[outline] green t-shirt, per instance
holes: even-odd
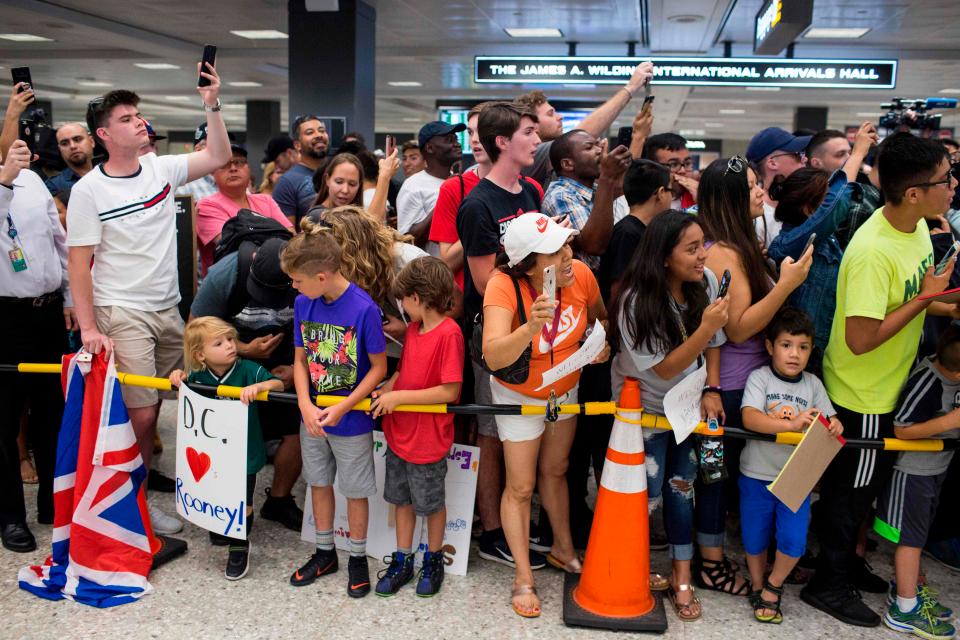
[[[243,359],[238,359],[232,368],[222,377],[218,377],[208,369],[191,372],[187,378],[187,382],[211,385],[219,385],[243,387],[276,378],[259,364]],[[247,474],[255,474],[266,465],[266,455],[256,402],[249,404],[249,413],[247,439]]]
[[[916,356],[926,312],[921,312],[896,334],[872,351],[858,356],[850,352],[845,339],[845,318],[857,316],[881,320],[888,314],[917,296],[926,270],[933,262],[932,246],[926,221],[921,219],[912,233],[903,233],[893,228],[882,213],[882,207],[862,225],[848,245],[841,263],[837,286],[837,304],[823,366],[825,383],[830,399],[837,405],[863,414],[881,414],[893,411]]]

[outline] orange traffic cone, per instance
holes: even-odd
[[[153,557],[151,568],[152,570],[186,553],[187,549],[187,542],[183,540],[166,536],[157,536],[153,531],[147,504],[145,483],[141,486],[138,496],[138,504]]]
[[[662,601],[651,593],[649,586],[650,563],[647,485],[643,439],[640,423],[641,411],[639,383],[636,379],[626,378],[621,393],[599,486],[593,521],[582,574],[565,574],[563,621],[569,626],[583,626],[619,630],[664,632],[668,626]]]

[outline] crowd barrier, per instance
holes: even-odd
[[[418,405],[399,405],[394,411],[426,413],[447,413],[457,415],[546,415],[547,407],[535,405],[434,404]],[[846,447],[892,451],[919,451],[936,452],[960,448],[960,441],[933,439],[903,440],[894,438],[870,439],[847,438],[845,435]],[[619,415],[621,410],[614,401],[604,402],[587,402],[576,404],[559,404],[556,408],[559,415]],[[803,433],[791,432],[775,434],[762,434],[738,428],[724,427],[723,434],[735,438],[775,442],[779,444],[797,445],[803,437]],[[155,389],[162,391],[172,391],[172,386],[168,379],[118,372],[118,378],[121,384]],[[0,372],[61,374],[61,365],[53,363],[20,363],[16,364],[0,364]],[[239,398],[242,389],[238,387],[206,385],[191,383],[190,388],[202,393],[229,398]],[[642,427],[669,430],[671,426],[665,417],[643,413],[640,420],[626,420]],[[287,392],[262,392],[255,398],[259,401],[270,401],[297,404],[296,394]],[[321,395],[316,397],[316,405],[323,407],[331,406],[342,401],[342,396]],[[366,399],[353,406],[355,410],[369,411],[371,399]],[[711,435],[705,423],[700,423],[693,433]],[[629,413],[637,411],[630,408]]]

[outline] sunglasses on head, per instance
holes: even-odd
[[[749,165],[747,159],[742,156],[737,155],[732,157],[728,160],[726,168],[723,175],[725,176],[729,173],[739,174],[744,172]]]

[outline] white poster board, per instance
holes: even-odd
[[[454,444],[448,452],[445,491],[447,514],[443,545],[445,573],[456,575],[466,575],[469,553],[480,451],[478,447]],[[370,498],[369,522],[367,537],[367,555],[378,560],[393,553],[397,549],[395,526],[394,507],[383,499],[385,472],[386,439],[382,432],[374,431],[374,461],[378,493]],[[334,525],[335,545],[342,550],[348,550],[349,526],[346,513],[346,500],[334,483],[336,506]],[[304,502],[304,516],[301,534],[301,539],[315,545],[315,521],[313,516],[309,485]],[[413,539],[415,548],[417,567],[422,561],[422,553],[427,550],[426,529],[423,518],[418,517]]]
[[[694,430],[701,421],[700,409],[704,386],[707,378],[706,366],[705,364],[687,376],[665,394],[663,402],[664,413],[670,424],[677,443],[683,442]]]
[[[590,334],[577,351],[562,362],[543,373],[541,386],[535,389],[539,391],[576,371],[580,370],[591,363],[602,352],[606,342],[606,335],[605,330],[600,320],[596,320]]]
[[[200,527],[219,534],[242,540],[246,540],[246,475],[248,407],[236,400],[221,400],[204,397],[181,385],[179,395],[177,418],[176,485],[175,497],[177,513],[186,520]]]

